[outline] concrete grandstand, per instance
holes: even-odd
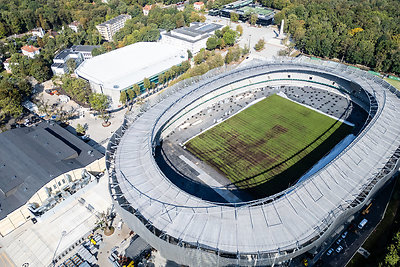
[[[351,216],[362,208],[368,201],[392,176],[399,169],[400,147],[400,126],[395,120],[400,114],[400,93],[393,87],[381,79],[362,71],[332,62],[316,62],[283,59],[275,61],[260,63],[229,71],[207,73],[202,79],[185,81],[168,89],[138,111],[127,116],[124,124],[111,138],[106,156],[106,163],[109,174],[109,188],[117,210],[129,226],[165,257],[178,263],[191,266],[262,265],[273,265],[287,261],[308,251],[315,254],[324,241],[330,237],[338,227],[350,220]],[[304,92],[324,91],[334,95],[338,104],[314,103],[316,109],[320,108],[334,116],[343,109],[339,106],[352,103],[362,108],[367,115],[362,121],[356,136],[337,156],[321,169],[286,189],[267,197],[245,201],[221,201],[216,198],[205,199],[177,186],[162,170],[155,160],[155,152],[162,140],[173,135],[189,119],[217,103],[223,103],[231,97],[261,90],[283,90],[282,86],[294,99]],[[211,189],[227,199],[231,193],[231,188],[216,184],[208,185]]]

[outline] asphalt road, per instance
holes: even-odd
[[[336,239],[332,240],[332,244],[325,251],[315,265],[316,266],[330,266],[341,267],[347,264],[359,248],[365,241],[373,231],[380,221],[383,216],[386,206],[391,196],[391,192],[394,184],[394,179],[377,193],[375,198],[372,201],[372,205],[369,210],[369,213],[365,215],[359,214],[349,226],[344,229]],[[335,251],[330,255],[325,254],[330,248],[337,249],[339,245],[343,247],[342,251],[338,253]],[[368,220],[367,224],[361,229],[358,228],[358,224],[365,218]],[[338,244],[336,243],[344,231],[348,232],[347,236]]]

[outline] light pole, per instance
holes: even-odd
[[[56,248],[54,252],[53,257],[51,262],[53,267],[54,267],[56,262],[55,261],[55,257],[60,244],[63,237],[66,236],[67,232],[65,231],[66,230],[62,231],[60,239]]]
[[[251,34],[249,34],[249,46],[248,44],[249,51],[251,49],[250,46]]]

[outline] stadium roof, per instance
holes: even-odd
[[[58,176],[71,170],[81,168],[86,166],[94,161],[103,157],[101,153],[91,147],[55,123],[49,124],[43,122],[36,126],[25,128],[19,128],[10,130],[0,134],[0,207],[1,205],[0,219],[4,218],[10,213],[23,205],[40,189],[46,184]]]
[[[136,83],[140,82],[146,77],[150,77],[168,69],[173,66],[178,64],[187,59],[187,55],[186,51],[177,48],[170,45],[154,42],[139,42],[92,58],[83,62],[75,71],[77,75],[94,83],[102,85],[107,88],[117,90],[124,89]]]
[[[183,243],[210,251],[257,254],[261,252],[272,258],[299,250],[318,240],[324,234],[329,235],[346,217],[358,210],[377,189],[382,186],[398,167],[400,144],[400,123],[395,120],[400,114],[398,107],[400,103],[399,92],[379,78],[345,66],[331,62],[323,62],[319,65],[289,61],[276,61],[248,67],[215,76],[202,82],[192,84],[179,90],[173,89],[163,101],[155,99],[152,107],[135,119],[119,141],[110,177],[112,183],[118,183],[118,190],[111,189],[113,196],[125,206],[133,206],[133,216],[140,216],[140,222],[150,224],[161,231],[163,237],[168,235]],[[307,77],[312,72],[314,82],[321,84],[327,79],[345,81],[357,84],[370,96],[370,114],[375,108],[374,116],[357,138],[333,161],[308,179],[274,196],[237,206],[230,206],[209,202],[195,197],[181,190],[167,179],[156,166],[152,151],[153,140],[158,138],[156,133],[166,125],[173,116],[204,96],[225,85],[230,81],[242,81],[246,78],[272,73],[286,79],[289,72]],[[155,232],[148,226],[135,230],[140,236],[156,244]],[[162,244],[167,242],[160,239]]]

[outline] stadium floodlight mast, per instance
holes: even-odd
[[[61,234],[61,236],[59,240],[58,244],[54,252],[51,263],[53,267],[54,267],[56,263],[55,260],[56,254],[61,242],[63,238],[63,237],[67,235],[67,233],[64,229]]]

